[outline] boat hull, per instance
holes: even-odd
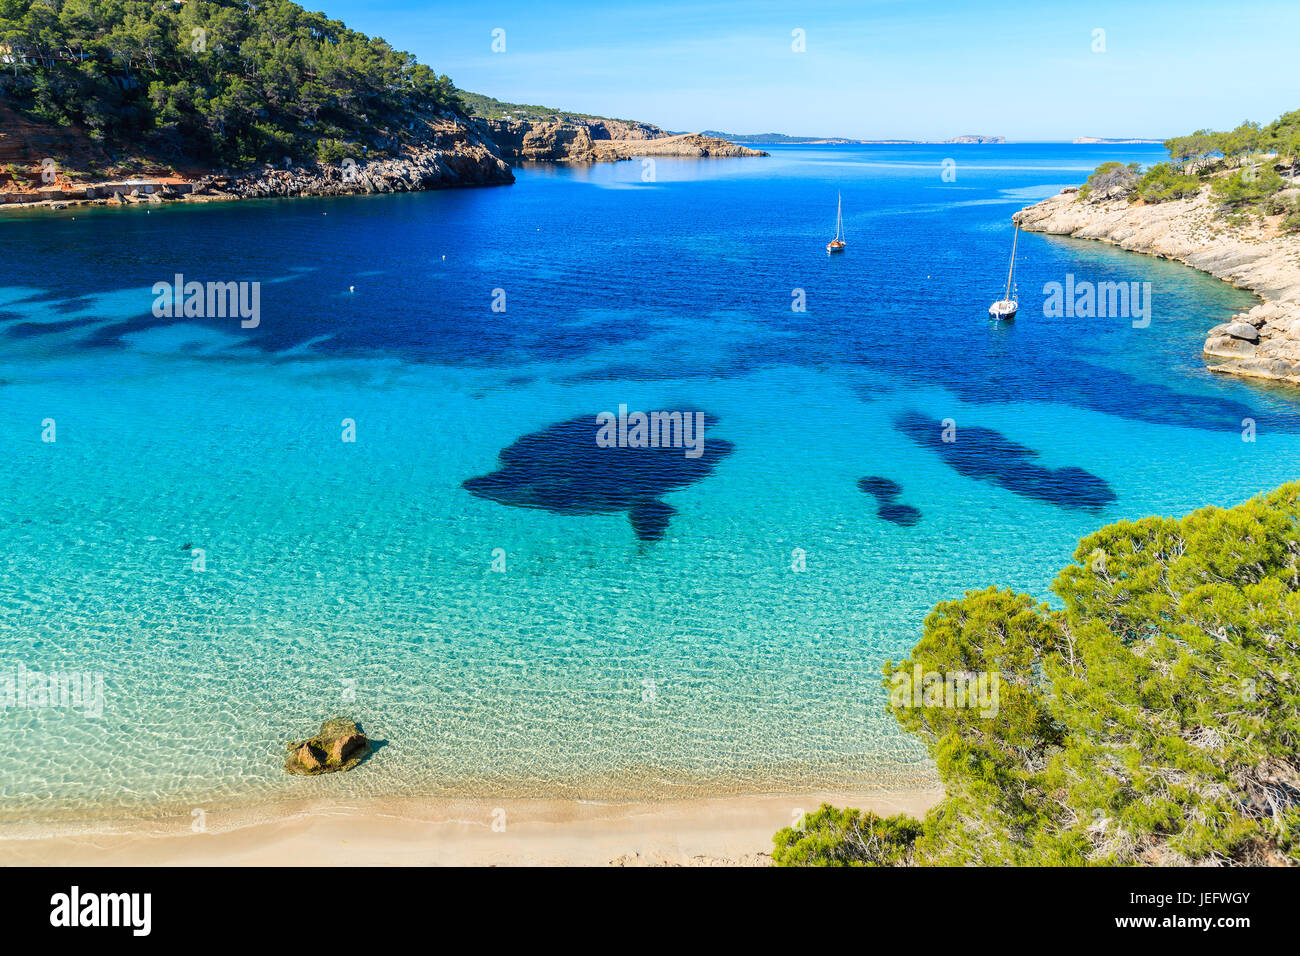
[[[1018,303],[1005,301],[995,303],[988,309],[990,318],[1003,321],[1008,321],[1015,318],[1018,311]]]

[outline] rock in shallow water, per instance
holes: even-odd
[[[304,740],[288,743],[289,754],[284,769],[291,774],[312,775],[321,773],[350,770],[360,763],[370,752],[370,742],[353,721],[342,719],[330,719],[323,723],[317,736]]]

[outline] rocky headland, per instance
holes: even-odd
[[[393,155],[371,158],[349,157],[335,163],[287,160],[246,170],[216,170],[180,167],[150,159],[122,164],[74,130],[59,130],[26,121],[9,111],[0,116],[0,207],[155,204],[171,200],[212,201],[257,198],[383,193],[513,183],[512,163],[522,161],[573,163],[611,162],[641,157],[755,157],[769,154],[703,134],[672,134],[649,124],[604,119],[567,117],[556,121],[478,119],[448,111],[427,119],[423,130]],[[51,166],[47,157],[59,157]]]
[[[652,125],[613,120],[569,117],[559,120],[505,119],[477,119],[483,132],[498,148],[503,157],[511,161],[584,163],[619,161],[639,157],[711,157],[722,158],[767,156],[766,152],[745,147],[720,138],[702,134],[672,134]]]
[[[211,201],[229,199],[401,192],[512,183],[515,179],[509,165],[477,125],[462,114],[448,111],[425,119],[423,128],[392,155],[372,158],[346,157],[335,163],[295,160],[243,170],[215,171],[147,160],[121,164],[72,130],[55,130],[22,120],[12,113],[0,116],[0,207],[132,204],[173,200]]]
[[[1300,237],[1279,232],[1280,216],[1236,226],[1218,217],[1209,186],[1204,186],[1195,197],[1153,204],[1132,203],[1125,197],[1093,194],[1081,201],[1074,187],[1016,213],[1013,218],[1024,230],[1110,242],[1125,249],[1181,262],[1256,293],[1264,301],[1208,331],[1203,351],[1207,367],[1212,371],[1300,385]]]
[[[427,139],[404,147],[399,156],[369,160],[345,160],[335,164],[314,163],[300,166],[268,167],[238,175],[206,175],[193,184],[195,196],[254,198],[281,196],[323,196],[362,193],[410,192],[433,189],[514,183],[514,175],[493,144],[484,138],[474,124],[456,115],[446,115],[431,123]]]

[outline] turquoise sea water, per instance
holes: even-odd
[[[0,821],[76,819],[311,795],[420,794],[623,798],[928,784],[932,770],[884,710],[881,663],[907,654],[934,602],[995,583],[1043,597],[1081,535],[1108,521],[1236,502],[1295,477],[1300,441],[1296,394],[1209,375],[1198,358],[1205,331],[1254,299],[1194,270],[1094,243],[1023,234],[1018,266],[1022,311],[1013,326],[990,326],[985,309],[1002,291],[1014,210],[1080,180],[1102,159],[1155,161],[1158,146],[778,147],[767,160],[658,161],[648,183],[640,163],[520,170],[512,187],[408,195],[43,213],[0,218],[0,668],[103,674],[104,711],[16,706],[0,711]],[[675,511],[661,540],[639,540],[626,516],[515,507],[470,494],[461,483],[498,468],[498,453],[524,436],[623,404],[632,409],[702,408],[718,420],[707,433],[735,447],[709,475],[662,497]],[[908,414],[1023,445],[1044,469],[1081,468],[1104,482],[1114,498],[1091,509],[1028,491],[1016,470],[1002,484],[966,474],[896,426]],[[354,715],[383,746],[355,773],[307,779],[284,775],[282,745],[336,714]],[[1137,330],[1127,318],[1045,318],[1039,289],[1070,274],[1080,280],[1151,282],[1152,323]],[[189,280],[261,282],[260,321],[154,318],[152,286],[179,273]],[[884,521],[856,483],[866,475],[891,478],[922,517],[910,526]],[[849,252],[827,258],[837,191],[843,195]],[[565,475],[583,495],[609,476]],[[996,471],[1007,462],[996,442],[983,450]],[[1254,419],[1258,440],[1242,441],[1242,419]],[[956,182],[942,180],[943,159],[956,159]]]

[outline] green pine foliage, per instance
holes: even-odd
[[[460,105],[451,81],[389,46],[285,0],[250,3],[219,0],[0,0],[0,98],[34,120],[84,129],[92,140],[109,148],[143,149],[174,162],[188,160],[242,167],[258,162],[386,155],[420,134],[421,118]]]
[[[774,838],[773,864],[777,866],[899,866],[912,864],[914,843],[921,832],[921,823],[902,814],[884,818],[870,812],[864,814],[855,809],[839,809],[823,804],[817,811],[805,815],[796,827],[783,828]]]
[[[1214,197],[1228,209],[1239,209],[1249,206],[1256,206],[1282,189],[1285,185],[1280,175],[1271,168],[1262,168],[1254,166],[1248,166],[1229,175],[1217,178],[1213,181],[1212,190]]]
[[[485,95],[462,90],[456,91],[466,111],[472,115],[489,119],[516,119],[537,122],[570,122],[588,120],[605,120],[617,122],[634,122],[627,120],[620,120],[615,118],[555,109],[551,107],[504,102]]]
[[[1134,189],[1136,197],[1148,203],[1158,203],[1195,196],[1200,189],[1201,183],[1198,177],[1181,173],[1169,163],[1159,163],[1147,170]]]
[[[1000,675],[999,707],[993,717],[972,708],[918,707],[909,699],[890,701],[899,724],[920,737],[935,762],[947,796],[926,816],[909,854],[889,843],[865,856],[855,818],[830,810],[799,831],[781,830],[773,861],[793,865],[839,865],[872,859],[891,865],[1059,865],[1300,864],[1300,487],[1297,482],[1229,509],[1205,508],[1180,519],[1152,517],[1109,525],[1083,539],[1052,587],[1063,606],[1055,611],[1027,596],[990,588],[938,605],[925,621],[923,636],[906,661],[886,666],[886,684],[899,672],[994,671]],[[910,831],[894,817],[890,833]]]
[[[1160,203],[1195,196],[1208,182],[1221,212],[1232,222],[1242,221],[1245,216],[1276,215],[1268,200],[1289,185],[1278,171],[1289,172],[1293,180],[1300,171],[1300,109],[1286,113],[1267,125],[1247,121],[1230,131],[1200,130],[1187,136],[1171,138],[1164,143],[1171,161],[1154,165],[1138,176],[1136,164],[1101,163],[1077,193],[1082,201],[1098,191],[1104,198],[1127,198],[1132,202]],[[1300,217],[1287,209],[1280,228],[1285,232],[1300,232]]]
[[[1202,130],[1187,136],[1171,138],[1164,143],[1172,159],[1179,167],[1189,171],[1190,166],[1198,169],[1227,168],[1240,165],[1254,155],[1272,153],[1282,158],[1294,167],[1300,165],[1300,110],[1294,110],[1284,114],[1266,126],[1250,121],[1244,122],[1233,130],[1218,132]]]

